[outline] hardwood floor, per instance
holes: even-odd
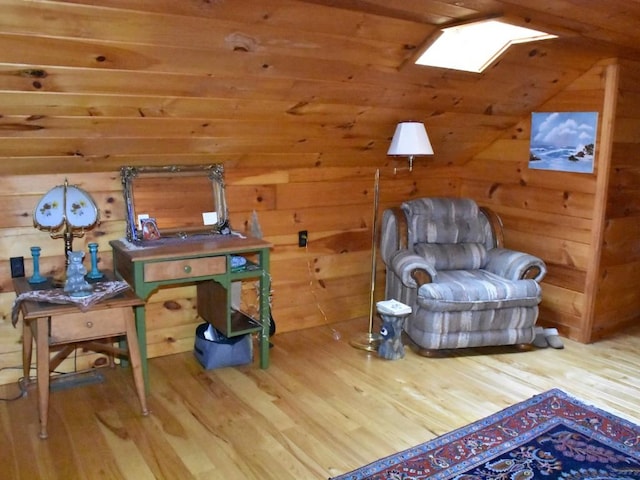
[[[350,346],[348,340],[366,330],[367,320],[333,325],[341,339],[336,341],[332,328],[324,327],[277,335],[273,340],[271,367],[264,371],[253,365],[204,372],[190,352],[150,360],[151,390],[149,398],[150,416],[142,418],[129,369],[103,369],[105,382],[52,392],[50,404],[49,440],[39,440],[35,390],[30,389],[27,396],[16,401],[0,403],[0,479],[279,479],[322,479],[348,471],[376,459],[426,441],[551,388],[560,388],[572,395],[635,422],[640,422],[640,328],[590,346],[564,340],[565,350],[544,349],[513,353],[493,349],[482,354],[425,359],[408,349],[405,359],[388,361]],[[18,387],[11,385],[0,388],[3,398],[15,394]]]

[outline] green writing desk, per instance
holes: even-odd
[[[198,313],[206,320],[228,337],[257,332],[259,337],[260,365],[263,369],[269,367],[269,335],[270,313],[269,299],[270,289],[269,258],[271,244],[261,239],[231,235],[201,235],[188,238],[164,238],[139,244],[123,240],[110,241],[113,252],[113,267],[116,275],[129,283],[140,298],[146,301],[155,290],[162,286],[174,286],[191,283],[198,284]],[[231,283],[251,279],[259,281],[258,296],[259,318],[255,319],[232,309]],[[135,307],[135,318],[145,384],[148,388],[145,306]],[[247,260],[244,266],[235,266],[240,256]]]

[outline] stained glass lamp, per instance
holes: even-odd
[[[52,238],[64,238],[65,272],[69,263],[68,255],[72,248],[72,242],[74,237],[78,238],[83,236],[85,232],[99,223],[99,211],[95,202],[88,192],[74,185],[69,185],[66,178],[64,184],[54,187],[41,198],[36,207],[33,214],[34,227],[49,232]]]

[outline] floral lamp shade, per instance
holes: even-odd
[[[73,185],[69,185],[66,178],[64,184],[56,186],[45,194],[39,201],[35,208],[33,215],[34,227],[44,231],[48,231],[53,239],[64,238],[65,272],[69,266],[69,254],[72,250],[72,242],[74,237],[79,238],[85,235],[85,231],[99,223],[99,211],[94,200],[85,190]],[[36,273],[29,282],[36,283],[45,280],[45,278]],[[65,279],[63,275],[61,278],[54,278],[54,285],[65,285]],[[34,273],[39,269],[34,258]],[[32,247],[32,253],[34,248],[38,249],[38,257],[40,247]]]
[[[53,233],[62,230],[69,233],[75,230],[83,231],[92,227],[99,221],[99,211],[92,197],[84,190],[76,186],[71,185],[65,180],[64,185],[58,185],[46,193],[40,200],[35,208],[33,216],[34,226],[39,229],[52,232],[52,237],[56,237]]]

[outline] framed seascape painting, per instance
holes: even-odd
[[[532,114],[529,168],[536,169],[585,173],[593,173],[594,167],[598,114],[597,112],[534,112]]]

